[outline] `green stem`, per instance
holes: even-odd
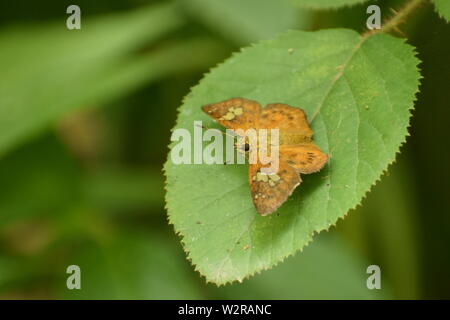
[[[409,15],[427,0],[412,0],[402,7],[391,19],[389,19],[384,25],[381,29],[380,31],[383,32],[389,32],[397,29],[398,25],[405,21],[406,17]]]

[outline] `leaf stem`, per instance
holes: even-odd
[[[426,1],[429,1],[427,0],[412,0],[407,3],[392,17],[387,21],[379,31],[382,32],[389,32],[393,30],[399,31],[397,26],[403,22],[404,22],[405,18]]]

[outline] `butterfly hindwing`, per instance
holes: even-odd
[[[328,155],[322,152],[317,146],[312,143],[304,143],[306,144],[290,145],[281,145],[279,148],[279,157],[293,167],[300,173],[307,174],[319,171],[326,163],[328,160]]]
[[[281,160],[277,171],[273,174],[266,174],[261,170],[264,166],[259,163],[257,164],[250,164],[249,169],[249,181],[252,200],[259,214],[264,216],[273,212],[284,203],[301,181],[300,176],[296,170],[285,162]]]
[[[233,98],[218,103],[210,104],[203,106],[202,110],[212,118],[227,128],[236,130],[237,129],[241,129],[246,130],[251,128],[255,129],[258,128],[258,124],[261,107],[260,104],[255,101],[242,98]]]

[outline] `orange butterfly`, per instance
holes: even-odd
[[[258,102],[242,98],[232,98],[219,103],[209,104],[202,107],[203,111],[226,128],[234,130],[263,129],[279,129],[278,149],[279,161],[276,172],[270,174],[264,173],[262,169],[269,165],[261,163],[259,157],[255,163],[249,165],[249,181],[252,200],[258,212],[264,216],[272,213],[284,203],[301,181],[300,174],[307,174],[319,171],[327,162],[328,156],[319,149],[312,141],[313,134],[303,110],[282,103],[270,104],[263,109]],[[248,152],[256,148],[245,143],[243,151]]]

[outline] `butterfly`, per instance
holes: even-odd
[[[273,213],[286,201],[295,189],[301,182],[300,174],[309,174],[319,171],[328,162],[328,155],[321,151],[312,141],[313,132],[308,123],[306,115],[302,109],[279,103],[269,104],[263,108],[257,101],[241,98],[232,98],[224,101],[203,106],[202,110],[217,122],[230,130],[267,129],[278,129],[278,163],[276,171],[268,174],[262,169],[270,166],[261,162],[258,157],[256,163],[250,163],[248,176],[252,200],[257,212],[264,216]],[[250,152],[252,148],[259,148],[258,143],[252,146],[245,142],[240,143],[243,152]]]

